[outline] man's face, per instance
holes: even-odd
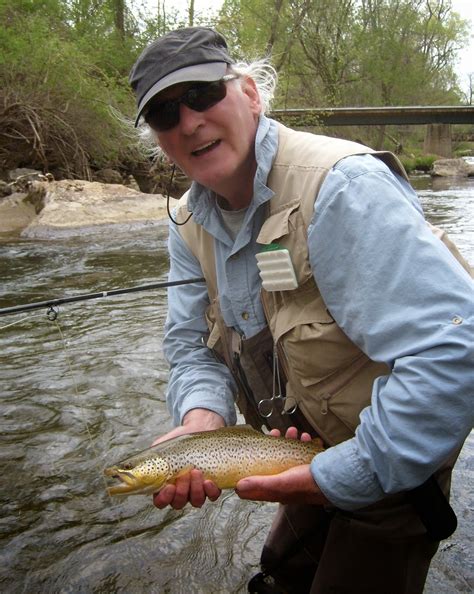
[[[257,90],[252,79],[239,79],[226,82],[227,92],[225,98],[213,106],[203,112],[195,111],[180,103],[180,119],[178,124],[169,131],[156,132],[159,144],[170,159],[191,179],[196,181],[232,202],[232,196],[242,187],[252,184],[256,166],[254,150],[254,142],[261,106]],[[160,101],[173,99],[179,97],[189,88],[190,84],[178,84],[162,92],[159,97]]]

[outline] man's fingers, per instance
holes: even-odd
[[[195,507],[202,507],[205,501],[206,497],[203,484],[203,475],[201,471],[194,469],[189,473],[190,479],[189,502]]]
[[[293,495],[292,488],[288,489],[288,482],[282,474],[270,476],[255,476],[241,479],[236,487],[236,492],[239,498],[259,501],[278,502],[286,502],[286,498]]]
[[[153,499],[154,504],[157,508],[162,509],[170,505],[174,498],[175,492],[175,485],[167,485],[158,493],[154,494]]]
[[[288,439],[298,439],[298,429],[295,427],[291,427],[287,429],[285,436]]]
[[[207,480],[205,480],[203,485],[206,496],[212,501],[216,501],[219,497],[221,493],[221,490],[217,487],[213,481]]]
[[[154,505],[160,510],[169,505],[175,509],[180,510],[189,502],[194,507],[202,507],[207,497],[212,501],[216,501],[222,492],[212,481],[203,479],[203,475],[200,470],[194,469],[177,479],[175,484],[165,486],[160,492],[155,494],[153,498]]]
[[[183,508],[188,503],[189,499],[191,479],[190,473],[189,472],[177,478],[175,485],[176,489],[175,495],[171,504],[174,509],[179,510]]]
[[[289,439],[298,439],[299,433],[297,427],[291,427],[286,430],[285,437]],[[313,439],[309,433],[303,432],[300,437],[300,441],[310,441]],[[275,437],[281,437],[281,432],[277,429],[272,429],[269,434]]]

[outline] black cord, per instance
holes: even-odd
[[[184,222],[179,222],[174,219],[171,213],[169,204],[170,192],[176,168],[176,167],[175,163],[174,165],[173,163],[171,176],[170,181],[167,190],[166,202],[167,206],[167,210],[168,216],[173,223],[178,226],[183,225],[187,223],[191,217],[193,213],[191,212]]]

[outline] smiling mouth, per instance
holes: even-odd
[[[221,140],[215,140],[204,146],[198,149],[191,152],[192,156],[200,156],[207,153],[211,151],[220,144]]]

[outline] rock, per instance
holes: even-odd
[[[136,180],[133,176],[134,175],[127,175],[124,181],[124,185],[137,191],[140,191],[140,188]]]
[[[468,176],[474,176],[474,157],[468,156],[466,157],[463,158],[463,159],[467,166],[468,170]]]
[[[16,192],[5,198],[0,201],[0,233],[11,233],[20,232],[30,224],[34,219],[36,214],[34,205],[29,202],[27,193],[22,193]]]
[[[76,180],[63,180],[50,182],[35,182],[31,188],[30,200],[40,212],[22,232],[22,236],[32,238],[47,238],[94,232],[109,230],[108,226],[113,225],[119,231],[128,229],[132,226],[149,225],[160,223],[167,218],[166,201],[161,195],[142,193],[122,185]]]
[[[17,168],[8,172],[8,176],[11,181],[16,181],[20,179],[23,180],[32,181],[38,179],[38,177],[43,175],[41,171],[31,169],[27,168]]]
[[[469,166],[465,160],[461,158],[456,159],[442,159],[438,160],[433,163],[433,168],[431,173],[433,176],[448,177],[467,177],[469,174]]]
[[[122,184],[123,180],[122,175],[117,171],[111,168],[105,168],[98,171],[94,174],[94,181],[110,184]]]
[[[12,193],[12,189],[10,185],[6,182],[2,180],[0,180],[0,198],[11,195]]]

